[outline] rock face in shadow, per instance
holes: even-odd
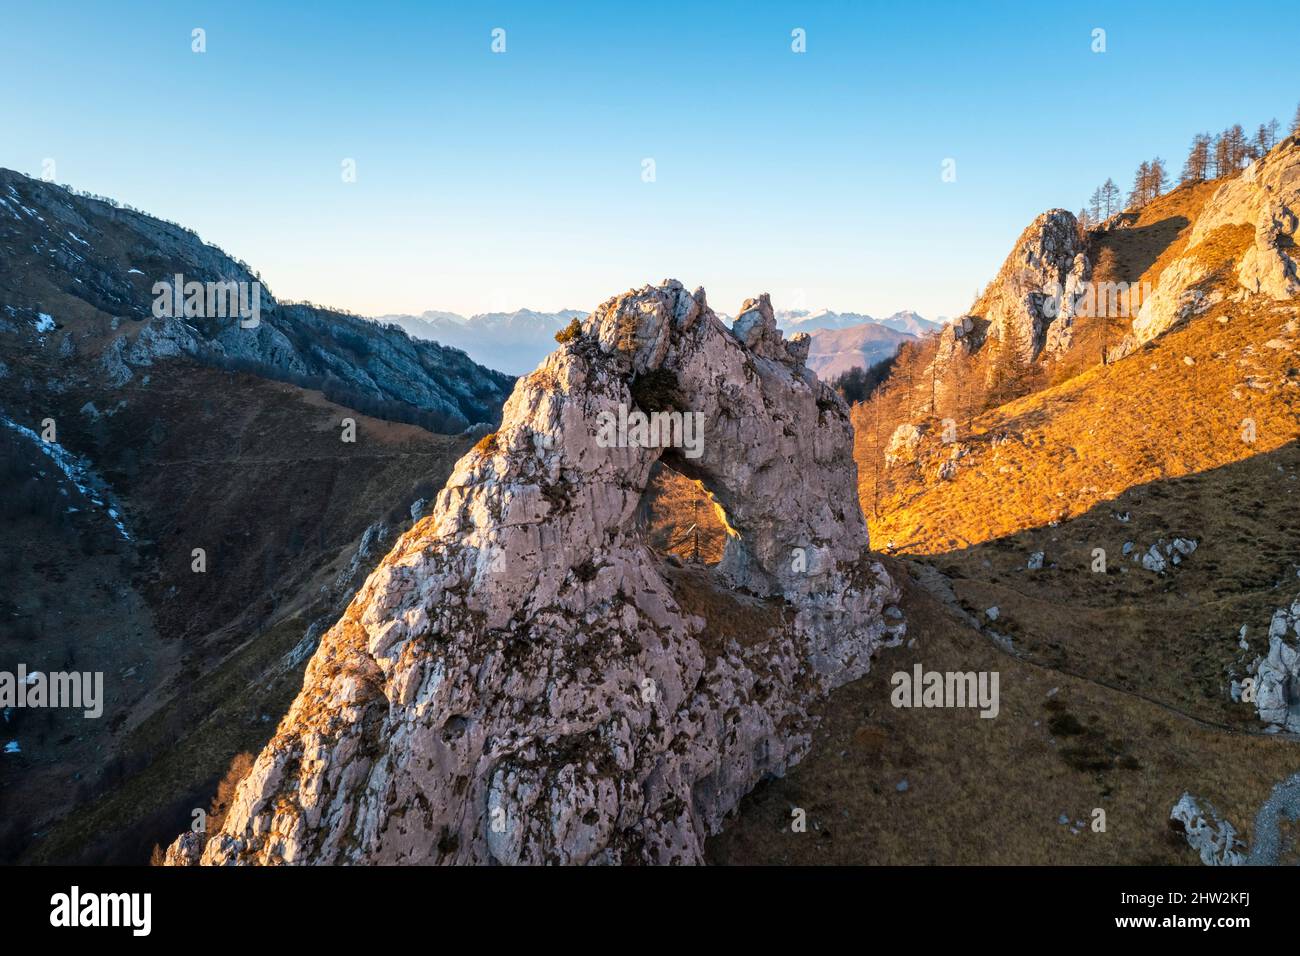
[[[1203,864],[1210,866],[1235,866],[1245,863],[1244,845],[1230,821],[1220,819],[1213,807],[1207,805],[1203,808],[1198,800],[1189,793],[1185,792],[1171,810],[1170,821],[1183,830],[1190,847],[1198,853]]]
[[[669,281],[609,299],[534,372],[518,381],[499,429],[460,461],[430,514],[399,541],[316,651],[299,697],[238,791],[222,828],[202,849],[192,837],[172,844],[169,861],[210,863],[696,863],[705,839],[763,776],[782,772],[806,753],[815,724],[808,707],[829,690],[868,672],[872,652],[903,625],[887,627],[881,611],[897,594],[883,567],[872,561],[857,496],[851,428],[843,401],[803,366],[808,341],[784,341],[766,295],[745,302],[731,331],[707,307],[703,292]],[[660,459],[706,484],[734,530],[710,588],[709,619],[686,611],[670,568],[643,543],[635,517],[653,465]],[[655,442],[611,426],[638,411],[664,415],[659,424],[698,422]],[[768,625],[727,629],[728,609],[743,607]]]
[[[1255,669],[1258,685],[1256,693],[1256,706],[1260,719],[1278,730],[1300,733],[1300,634],[1300,594],[1288,607],[1278,609],[1270,622],[1268,655],[1255,661]]]

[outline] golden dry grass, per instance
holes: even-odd
[[[1157,198],[1138,211],[1124,216],[1119,227],[1094,233],[1094,255],[1096,262],[1092,278],[1097,282],[1148,282],[1154,287],[1166,266],[1182,254],[1194,223],[1205,203],[1226,180],[1215,180],[1181,186]]]
[[[727,530],[724,513],[713,497],[700,482],[686,477],[666,466],[655,468],[645,495],[643,516],[646,520],[647,540],[651,547],[662,554],[671,554],[688,561],[696,557],[697,547],[699,560],[706,565],[716,565],[722,559]]]
[[[954,480],[938,479],[938,464],[952,454],[954,445],[941,443],[933,432],[923,441],[916,464],[898,464],[884,475],[878,514],[872,514],[869,426],[857,411],[855,452],[860,462],[860,491],[875,546],[891,542],[907,553],[935,554],[1002,537],[1082,513],[1136,485],[1197,473],[1279,448],[1296,437],[1300,379],[1297,336],[1285,330],[1297,311],[1254,301],[1248,306],[1224,303],[1116,364],[1094,367],[1067,382],[1012,402],[976,418],[969,430],[960,426],[958,446],[962,453]],[[1254,422],[1254,442],[1243,441],[1243,422]],[[1279,340],[1289,344],[1281,349],[1266,346]]]

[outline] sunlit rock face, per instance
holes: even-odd
[[[1132,324],[1139,343],[1151,340],[1186,318],[1204,312],[1218,301],[1221,292],[1206,292],[1198,287],[1214,279],[1221,255],[1201,254],[1236,227],[1245,227],[1250,238],[1241,253],[1235,257],[1235,276],[1239,295],[1261,295],[1276,300],[1288,300],[1300,295],[1300,180],[1300,137],[1290,136],[1217,190],[1198,216],[1182,254],[1162,272],[1158,284]]]
[[[533,373],[519,380],[505,408],[502,428],[460,461],[430,514],[403,536],[326,637],[309,665],[302,691],[238,791],[223,827],[201,850],[203,863],[700,863],[703,841],[762,776],[781,773],[807,753],[815,723],[808,706],[832,688],[866,674],[873,651],[903,625],[886,626],[881,609],[896,598],[895,586],[868,554],[846,405],[804,366],[807,341],[784,342],[766,295],[744,303],[732,331],[709,310],[703,292],[669,281],[609,299]],[[708,487],[735,531],[712,585],[719,610],[708,621],[683,609],[668,564],[644,545],[635,516],[653,466],[659,458]],[[603,426],[632,411],[671,413],[699,425],[670,433],[674,447],[610,438]],[[728,601],[758,609],[770,625],[722,634]],[[194,840],[174,844],[168,860],[187,863],[199,855]]]
[[[1023,232],[995,278],[972,311],[973,315],[988,322],[987,336],[1003,341],[1025,363],[1036,360],[1046,347],[1053,354],[1069,348],[1074,305],[1090,269],[1076,217],[1065,209],[1054,209],[1041,214]]]
[[[1093,267],[1086,253],[1086,243],[1075,216],[1065,209],[1051,209],[1037,216],[1019,237],[998,272],[967,315],[959,316],[941,330],[932,364],[926,370],[937,392],[951,392],[967,372],[967,359],[982,350],[988,357],[984,375],[989,384],[1033,363],[1066,356],[1074,344],[1075,320],[1085,304]],[[913,415],[923,415],[929,411],[929,398],[914,399]]]

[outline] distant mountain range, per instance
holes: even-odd
[[[521,309],[514,312],[497,312],[478,314],[468,318],[452,312],[427,311],[419,315],[388,315],[376,317],[376,322],[397,324],[413,338],[429,340],[464,351],[476,362],[513,375],[522,375],[532,371],[546,355],[556,348],[555,334],[573,319],[586,317],[587,312],[577,310],[562,310],[558,312],[540,312],[529,309]]]
[[[942,330],[943,322],[929,320],[910,310],[895,313],[887,317],[878,319],[866,314],[854,313],[839,313],[826,308],[814,311],[802,310],[785,310],[776,312],[777,323],[788,333],[803,331],[810,332],[821,329],[838,330],[867,324],[880,326],[917,337]]]
[[[903,342],[915,340],[918,336],[873,321],[843,328],[813,329],[809,331],[811,342],[806,365],[824,381],[829,381],[854,368],[866,368],[893,357]]]
[[[434,341],[464,351],[476,362],[516,376],[530,373],[556,346],[554,335],[574,318],[585,318],[587,312],[569,309],[553,312],[525,310],[485,313],[467,317],[448,311],[427,311],[419,315],[393,314],[375,317],[375,322],[396,324],[414,338]],[[809,332],[814,338],[807,364],[823,378],[832,377],[856,366],[865,367],[892,356],[902,341],[941,330],[942,323],[928,320],[909,310],[880,319],[860,313],[838,313],[828,309],[777,311],[777,322],[788,333]]]

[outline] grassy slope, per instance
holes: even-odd
[[[1249,837],[1253,814],[1274,783],[1300,767],[1294,742],[1209,729],[1147,700],[1016,659],[958,620],[931,592],[912,579],[905,561],[888,562],[904,589],[904,605],[917,645],[883,651],[871,675],[834,693],[821,710],[823,720],[808,757],[782,779],[769,780],[746,798],[734,819],[708,845],[709,861],[720,864],[1194,864],[1198,860],[1166,822],[1170,808],[1185,788],[1210,801]],[[969,709],[897,709],[890,705],[890,675],[919,663],[927,670],[998,670],[1002,709],[997,719],[982,719]],[[1071,832],[1078,820],[1090,825],[1094,808],[1106,810],[1106,833]],[[791,832],[791,808],[807,810],[808,832]]]
[[[1135,485],[1197,473],[1275,449],[1296,438],[1300,380],[1299,341],[1286,324],[1298,317],[1294,308],[1254,302],[1246,306],[1224,303],[1115,364],[1095,367],[1066,382],[979,416],[956,444],[962,454],[954,481],[942,481],[935,476],[939,465],[955,448],[932,438],[923,444],[917,465],[896,465],[878,515],[868,514],[873,543],[892,542],[908,553],[941,553],[1081,513]],[[1241,439],[1243,419],[1255,422],[1255,441],[1249,444]],[[866,427],[857,428],[859,458],[867,455]],[[868,501],[868,468],[860,469],[863,501]],[[1276,339],[1286,347],[1266,347]]]

